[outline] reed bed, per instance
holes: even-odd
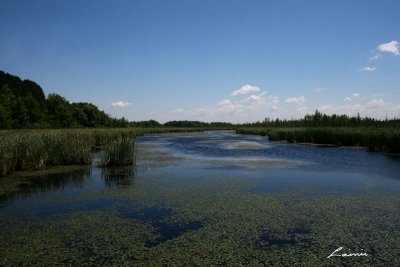
[[[130,138],[119,138],[119,139],[110,143],[105,146],[102,152],[102,156],[100,166],[104,167],[111,166],[115,166],[136,165],[136,156],[135,158],[136,153],[135,148],[137,146],[136,141]]]
[[[74,130],[67,130],[11,131],[5,131],[0,133],[0,175],[5,176],[14,171],[39,170],[44,169],[48,166],[73,165],[83,165],[91,163],[90,153],[94,147],[101,147],[109,144],[116,140],[131,140],[137,136],[136,131],[129,129],[96,129]]]
[[[346,146],[365,147],[371,150],[381,151],[389,153],[398,154],[400,153],[400,129],[392,128],[366,128],[328,127],[314,127],[312,128],[242,128],[237,130],[237,133],[244,134],[252,134],[264,136],[268,136],[271,141],[286,141],[290,143],[305,143],[320,144],[340,146]]]
[[[42,170],[50,166],[75,165],[82,165],[91,164],[90,152],[95,148],[103,151],[103,156],[106,160],[101,162],[101,166],[118,166],[135,163],[136,155],[136,147],[133,140],[137,137],[146,134],[155,133],[201,131],[205,129],[195,128],[170,128],[163,127],[159,128],[124,128],[102,129],[62,129],[42,130],[6,130],[0,131],[0,177],[4,177],[14,171]]]

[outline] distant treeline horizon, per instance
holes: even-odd
[[[396,118],[392,119],[379,119],[367,117],[342,115],[330,115],[324,114],[316,110],[314,114],[306,116],[300,119],[277,119],[266,118],[262,121],[243,123],[213,122],[208,122],[181,120],[169,121],[165,123],[161,123],[155,120],[135,121],[129,121],[124,118],[115,118],[101,110],[93,104],[84,102],[78,103],[72,103],[62,96],[51,92],[46,98],[42,88],[36,83],[30,80],[23,80],[17,76],[1,71],[0,72],[0,129],[35,129],[58,128],[95,128],[132,127],[151,128],[160,127],[193,128],[234,129],[240,127],[400,127],[400,119]]]

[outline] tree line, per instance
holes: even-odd
[[[324,114],[316,110],[314,114],[310,115],[305,115],[304,118],[298,119],[274,119],[266,118],[262,121],[260,121],[253,123],[245,123],[240,126],[245,127],[266,127],[270,128],[299,127],[390,127],[394,128],[396,127],[400,127],[400,119],[395,118],[393,119],[379,119],[367,117],[361,117],[359,113],[355,116],[349,116],[344,114],[340,115],[335,114],[331,115]]]
[[[71,103],[63,97],[55,93],[49,94],[46,98],[42,88],[35,82],[28,80],[21,80],[19,77],[0,71],[0,129],[38,128],[70,128],[93,127],[124,127],[128,126],[128,121],[123,118],[121,119],[114,118],[102,111],[96,106],[90,103]]]
[[[70,103],[66,98],[54,93],[50,94],[46,97],[41,87],[35,82],[28,80],[23,80],[16,76],[0,71],[0,129],[43,128],[47,128],[122,127],[152,128],[163,127],[186,128],[194,128],[231,129],[247,127],[365,127],[400,127],[400,119],[387,119],[383,120],[366,117],[342,115],[331,115],[323,114],[317,110],[311,115],[306,115],[304,118],[287,120],[285,119],[273,119],[267,118],[262,121],[251,123],[235,124],[223,122],[206,122],[182,120],[180,121],[170,121],[163,124],[153,120],[130,122],[124,118],[119,119],[113,117],[98,109],[98,107],[90,103]]]

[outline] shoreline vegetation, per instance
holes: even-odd
[[[136,153],[135,138],[150,133],[195,131],[200,129],[175,128],[165,129],[158,128],[144,129],[123,128],[107,129],[97,129],[59,129],[37,130],[12,130],[0,131],[0,177],[3,177],[15,171],[23,171],[44,170],[49,167],[54,166],[81,165],[90,165],[92,162],[90,154],[96,149],[101,151],[102,155],[101,167],[129,165],[133,165],[136,157]]]
[[[110,116],[91,103],[71,103],[63,97],[53,93],[46,97],[41,87],[33,81],[24,80],[0,70],[0,178],[17,171],[43,170],[51,166],[76,165],[87,165],[92,164],[90,154],[95,148],[102,151],[102,157],[99,167],[127,165],[134,165],[136,157],[135,138],[146,134],[155,133],[198,131],[207,130],[236,130],[236,133],[266,136],[272,141],[286,141],[290,143],[304,143],[331,146],[341,146],[364,147],[374,151],[380,151],[392,154],[400,154],[400,119],[379,119],[356,116],[322,114],[318,110],[313,114],[300,119],[273,119],[267,118],[262,121],[251,123],[236,124],[223,122],[175,121],[170,121],[163,124],[153,120],[130,122],[124,118],[118,119]]]
[[[250,134],[254,135],[267,136],[270,141],[286,141],[287,143],[308,144],[323,146],[342,147],[355,147],[366,148],[372,151],[378,151],[393,154],[400,154],[400,129],[376,128],[368,128],[346,127],[339,128],[327,127],[320,127],[306,128],[298,127],[296,128],[241,128],[236,131],[239,134]]]
[[[230,128],[214,127],[201,128],[193,127],[161,127],[159,128],[118,128],[102,129],[98,128],[74,129],[21,130],[10,130],[0,131],[0,177],[4,177],[15,171],[22,171],[43,170],[53,166],[82,165],[90,165],[92,162],[90,154],[95,150],[100,150],[102,155],[99,167],[130,165],[135,165],[137,156],[136,151],[137,147],[136,138],[148,134],[175,132],[187,132],[211,130],[235,130],[237,134],[248,134],[266,136],[271,141],[285,141],[289,143],[310,144],[329,146],[363,147],[373,151],[379,151],[391,154],[400,154],[400,129],[395,128],[341,127],[288,127],[284,128],[264,127],[234,127]]]

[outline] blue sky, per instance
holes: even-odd
[[[111,115],[136,120],[155,119],[162,122],[178,119],[209,121],[248,122],[271,118],[299,118],[318,109],[325,113],[344,113],[353,115],[359,112],[362,116],[385,117],[400,117],[400,1],[274,1],[196,0],[167,1],[163,0],[123,1],[40,1],[0,0],[0,70],[36,81],[42,86],[46,94],[54,92],[64,96],[72,102],[92,102]]]

